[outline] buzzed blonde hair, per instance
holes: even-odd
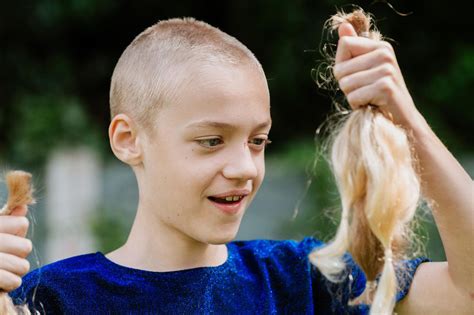
[[[198,21],[193,18],[176,18],[158,22],[138,35],[125,50],[121,56],[114,70],[111,81],[110,94],[110,109],[112,118],[119,113],[127,114],[146,130],[152,128],[157,111],[165,105],[173,102],[179,94],[180,89],[194,79],[191,75],[191,66],[214,65],[233,65],[250,64],[263,74],[262,67],[252,52],[244,45],[235,38],[204,22]]]

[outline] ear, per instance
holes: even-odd
[[[131,118],[125,114],[117,114],[112,120],[109,126],[109,139],[111,148],[117,158],[123,162],[132,166],[142,163],[143,154],[139,134],[135,124]]]

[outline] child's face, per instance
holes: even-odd
[[[165,106],[158,114],[155,131],[151,137],[147,137],[144,146],[143,176],[140,180],[140,201],[145,208],[150,209],[159,222],[170,232],[202,243],[219,244],[231,241],[237,233],[243,214],[260,186],[264,176],[264,150],[271,123],[268,87],[264,76],[250,66],[209,66],[195,70],[193,82],[181,91],[176,102]]]

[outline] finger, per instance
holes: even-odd
[[[364,37],[360,37],[344,36],[339,39],[338,43],[338,47],[336,52],[335,63],[336,64],[367,53],[371,51],[375,50],[379,48],[385,48],[393,51],[392,46],[388,43],[384,41],[378,41]]]
[[[394,67],[390,64],[382,64],[380,66],[366,70],[357,72],[343,77],[339,80],[339,86],[342,91],[347,95],[351,93],[351,92],[364,86],[370,85],[384,77],[394,77],[396,73]]]
[[[29,222],[28,218],[21,216],[22,217],[12,216],[0,216],[0,233],[2,233],[16,235],[21,237],[25,237],[28,231],[29,223]]]
[[[338,31],[339,39],[337,51],[336,50],[335,62],[337,63],[341,61],[346,60],[351,58],[351,51],[347,49],[345,49],[345,45],[342,40],[345,37],[357,37],[357,33],[355,31],[353,27],[350,23],[343,23],[339,26]]]
[[[26,216],[28,209],[27,205],[21,205],[23,206],[19,206],[15,208],[14,208],[10,215],[15,216]]]
[[[382,64],[386,63],[392,65],[398,70],[398,65],[394,53],[389,49],[383,46],[377,49],[367,53],[339,63],[335,66],[333,72],[336,79],[339,80],[343,77],[360,71],[367,70]]]
[[[3,270],[0,269],[0,289],[9,292],[21,286],[22,281],[21,277],[18,276],[10,272]]]
[[[11,254],[23,258],[27,257],[32,250],[32,244],[30,240],[23,237],[16,236],[10,234],[0,233],[0,252]]]
[[[353,91],[346,96],[348,102],[353,109],[357,109],[361,106],[371,105],[382,106],[388,105],[386,103],[386,99],[391,96],[394,90],[393,86],[394,84],[392,80],[386,77],[384,77],[369,85],[367,85]]]
[[[3,270],[13,273],[19,276],[23,276],[24,275],[29,271],[30,267],[30,265],[27,259],[20,258],[14,255],[4,253],[0,253],[0,269]]]

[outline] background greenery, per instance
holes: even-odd
[[[205,21],[238,38],[256,54],[266,71],[271,92],[274,125],[271,136],[273,143],[268,152],[269,158],[280,158],[290,167],[306,170],[314,154],[313,136],[315,130],[324,120],[330,111],[330,100],[325,93],[318,91],[311,77],[311,69],[316,67],[320,57],[319,50],[323,22],[339,7],[354,3],[375,14],[378,26],[382,33],[393,39],[400,66],[417,105],[435,131],[453,153],[463,161],[473,156],[472,140],[474,120],[474,111],[470,94],[474,85],[474,44],[468,40],[473,26],[468,0],[457,1],[454,6],[441,1],[390,1],[398,11],[413,13],[405,17],[398,15],[386,4],[375,1],[258,0],[254,1],[191,1],[39,0],[33,1],[21,0],[14,2],[2,0],[0,14],[0,37],[2,44],[0,63],[0,159],[3,168],[14,167],[41,171],[49,151],[57,146],[89,145],[102,154],[104,160],[112,159],[105,133],[109,119],[108,104],[108,85],[113,68],[122,51],[139,32],[159,20],[173,17],[192,16]],[[283,230],[282,235],[293,237],[298,233],[311,234],[317,229],[329,236],[333,228],[322,219],[321,209],[334,207],[337,203],[332,186],[330,174],[323,160],[319,165],[314,185],[309,189],[308,198],[315,198],[318,207],[297,218],[299,223]],[[105,216],[96,220],[111,220],[110,235],[102,235],[100,229],[96,229],[105,249],[123,236],[123,223]],[[442,258],[438,242],[429,250]],[[433,230],[436,239],[435,227],[428,225],[428,230]]]

